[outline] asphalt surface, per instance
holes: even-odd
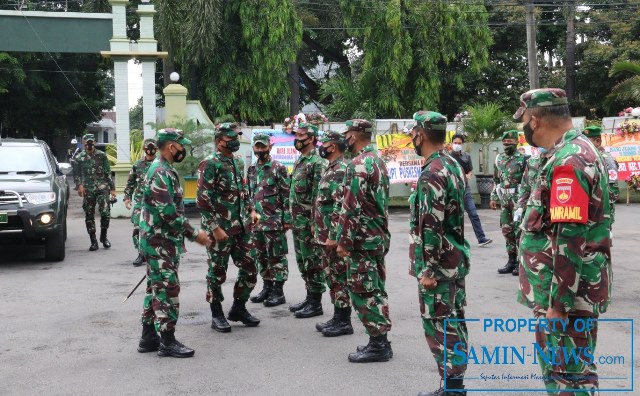
[[[181,309],[176,335],[179,340],[197,351],[191,359],[161,358],[152,353],[138,354],[136,348],[141,328],[139,322],[143,292],[141,287],[125,305],[122,300],[143,275],[144,267],[134,268],[130,263],[136,256],[131,241],[131,223],[126,219],[113,219],[110,231],[111,249],[91,252],[78,196],[71,201],[66,261],[49,264],[42,259],[43,249],[23,246],[0,247],[0,294],[2,318],[0,322],[0,395],[84,395],[91,394],[130,395],[184,394],[379,395],[414,395],[420,391],[436,389],[440,384],[436,366],[424,339],[420,318],[416,281],[408,275],[408,212],[394,209],[390,216],[392,243],[387,259],[387,283],[393,327],[389,335],[395,357],[388,363],[352,364],[347,361],[347,354],[367,341],[362,324],[353,316],[354,335],[335,338],[325,338],[313,328],[316,322],[329,320],[332,311],[327,293],[323,298],[325,316],[308,319],[295,319],[286,307],[303,298],[304,290],[291,248],[289,259],[291,275],[284,289],[288,304],[274,308],[248,303],[249,310],[263,321],[258,328],[248,328],[234,323],[232,333],[222,334],[210,329],[210,312],[205,297],[206,254],[203,247],[190,243],[180,266],[181,292],[180,297]],[[467,280],[468,296],[467,318],[530,318],[530,311],[515,301],[517,278],[510,275],[497,276],[496,269],[507,260],[496,212],[483,210],[480,214],[485,230],[495,243],[478,249],[469,222],[466,227],[472,247],[472,270]],[[613,263],[614,273],[613,304],[603,318],[639,318],[638,299],[638,223],[640,219],[640,206],[619,204],[614,231]],[[631,366],[639,367],[630,354],[638,355],[638,347],[631,348],[631,331],[629,322],[610,322],[600,324],[597,353],[625,356],[624,365],[599,365],[599,373],[601,378],[601,389],[610,388],[617,394],[630,385]],[[470,341],[475,347],[508,345],[532,347],[533,335],[525,331],[516,333],[484,332],[480,323],[469,323]],[[544,394],[540,392],[512,392],[511,389],[543,389],[541,381],[476,380],[466,380],[467,388],[497,390],[470,394]],[[538,366],[528,362],[524,365],[470,365],[466,375],[471,379],[493,374],[539,374]],[[223,288],[227,300],[222,304],[226,312],[230,308],[233,284],[237,271],[231,263],[227,281]],[[191,220],[197,225],[200,221],[195,215]]]

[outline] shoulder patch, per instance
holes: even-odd
[[[588,211],[589,199],[587,194],[580,184],[573,167],[569,165],[556,166],[553,170],[550,205],[551,223],[579,223],[586,224],[588,219]]]

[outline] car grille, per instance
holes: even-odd
[[[0,205],[17,204],[20,202],[18,200],[16,196],[17,195],[4,193],[5,194],[0,194]],[[20,194],[23,204],[27,203],[26,199],[24,195],[25,194]]]
[[[18,216],[8,216],[8,222],[4,224],[0,223],[0,231],[5,230],[21,230],[24,228],[22,218]]]

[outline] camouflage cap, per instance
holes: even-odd
[[[157,145],[156,140],[151,138],[146,138],[143,143],[143,147],[146,149],[151,147],[156,148]]]
[[[519,133],[519,131],[517,130],[507,130],[509,131],[505,131],[502,136],[502,140],[508,139],[512,139],[518,141]]]
[[[447,118],[443,115],[439,113],[431,111],[419,111],[413,114],[413,119],[415,122],[415,126],[421,127],[427,130],[431,130],[446,131],[447,122]]]
[[[598,126],[590,126],[585,128],[584,127],[583,133],[586,137],[591,138],[597,138],[601,136],[602,128]]]
[[[89,133],[85,133],[87,134],[83,135],[83,141],[94,141],[95,143],[95,138],[94,134]]]
[[[327,130],[319,140],[321,143],[334,142],[338,143],[340,142],[344,142],[345,138],[344,135],[338,132],[329,130],[328,132]]]
[[[344,133],[351,131],[357,131],[371,134],[374,131],[373,124],[369,121],[365,119],[352,119],[345,122],[347,128]]]
[[[261,133],[257,133],[253,138],[253,146],[256,146],[258,143],[262,144],[266,146],[270,145],[270,136],[267,134]]]
[[[231,123],[227,122],[228,123],[223,123],[219,125],[216,129],[215,136],[217,138],[224,136],[235,138],[243,134],[241,130],[239,130],[239,126],[235,123]]]
[[[314,136],[318,136],[318,129],[317,125],[312,124],[308,123],[300,123],[297,128],[297,130],[306,130],[308,134],[312,134]]]
[[[564,90],[557,88],[544,88],[527,91],[520,96],[520,107],[513,116],[514,120],[519,121],[527,108],[543,107],[561,105],[567,105],[568,101]]]
[[[181,130],[173,128],[165,128],[157,131],[157,142],[160,143],[169,141],[173,141],[178,143],[182,145],[187,145],[192,144],[190,140],[184,137],[184,132]]]

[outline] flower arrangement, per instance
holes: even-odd
[[[460,113],[455,114],[453,122],[461,122],[463,118],[467,118],[469,116],[469,112],[465,110]]]
[[[635,189],[636,191],[640,191],[640,172],[633,172],[632,174],[625,179],[625,181],[630,189]]]
[[[640,120],[629,120],[622,122],[615,130],[616,134],[620,136],[623,136],[627,134],[631,134],[640,132]]]
[[[314,113],[306,115],[303,113],[299,113],[299,114],[292,116],[286,118],[283,123],[283,130],[288,133],[293,133],[293,130],[298,127],[299,123],[308,123],[318,125],[325,123],[329,121],[327,117],[321,113]]]
[[[307,115],[306,114],[306,118],[307,122],[312,124],[319,125],[329,121],[327,117],[321,113],[317,112],[319,113],[314,113]]]
[[[629,107],[622,110],[623,111],[618,112],[618,116],[623,117],[630,117],[633,109],[633,107]]]

